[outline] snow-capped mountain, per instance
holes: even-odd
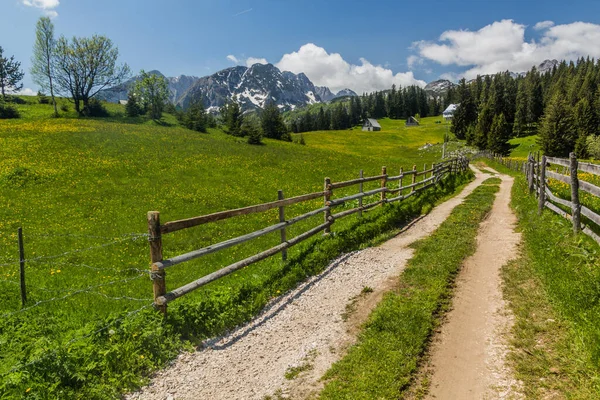
[[[434,97],[441,97],[445,95],[448,91],[450,89],[458,85],[448,80],[440,79],[427,84],[424,89],[429,96]]]
[[[167,81],[170,94],[169,99],[173,103],[189,89],[193,83],[199,79],[198,77],[192,76],[181,75],[177,77],[165,77],[160,71],[154,70],[147,73],[164,77]],[[98,94],[98,98],[110,102],[118,103],[121,100],[127,100],[129,90],[138,79],[139,81],[139,75],[132,78],[121,84],[108,89],[103,90]]]
[[[557,59],[550,60],[549,59],[544,61],[537,67],[538,72],[542,74],[552,71],[554,67],[558,67],[560,63]]]
[[[345,89],[341,90],[335,94],[328,88],[324,86],[316,86],[315,88],[317,93],[323,102],[329,102],[336,98],[347,96],[358,96],[355,92],[350,89]]]
[[[201,100],[206,108],[216,109],[235,97],[243,111],[264,107],[268,102],[273,102],[281,109],[291,109],[309,104],[318,103],[322,101],[315,86],[304,73],[296,74],[286,71],[282,72],[272,64],[256,64],[250,67],[238,66],[220,71],[212,75],[198,79],[185,93],[176,100],[176,104],[186,108],[192,101]]]

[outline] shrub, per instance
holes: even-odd
[[[600,159],[600,136],[593,135],[589,135],[586,140],[587,150],[587,151],[592,158],[596,159]]]
[[[108,117],[109,113],[104,106],[98,99],[93,98],[89,100],[87,107],[84,110],[84,115],[91,117]]]
[[[18,104],[22,105],[27,104],[27,101],[17,96],[11,96],[6,100],[14,104]]]
[[[61,111],[66,112],[70,111],[69,110],[69,107],[67,103],[62,103],[60,107]]]
[[[286,132],[281,135],[281,139],[279,140],[290,142],[292,142],[292,137],[290,133]]]
[[[2,101],[0,101],[0,119],[9,119],[20,118],[20,114],[18,110],[13,106],[6,103]]]
[[[44,94],[40,91],[38,91],[37,95],[39,104],[49,104],[50,102],[50,101],[49,97]]]

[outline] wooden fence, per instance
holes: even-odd
[[[457,157],[435,164],[427,170],[427,165],[419,172],[414,164],[412,170],[405,171],[401,168],[399,174],[394,176],[388,175],[386,167],[382,168],[381,176],[364,177],[362,171],[357,179],[340,182],[331,182],[330,178],[325,178],[323,191],[285,198],[282,191],[278,191],[278,200],[271,202],[180,220],[161,223],[158,211],[147,212],[148,221],[151,267],[151,277],[153,281],[154,303],[157,309],[165,314],[168,303],[209,283],[276,254],[281,252],[284,262],[287,257],[287,249],[321,232],[328,234],[335,221],[356,213],[361,216],[363,211],[385,204],[403,200],[437,184],[445,175],[465,171],[468,167],[468,160],[464,157]],[[247,234],[164,260],[163,258],[162,235],[208,223],[227,219],[238,216],[264,212],[273,209],[279,209],[279,223]],[[170,267],[228,248],[277,231],[281,232],[281,244],[225,267],[167,293],[165,270]],[[323,223],[293,238],[287,238],[286,228],[299,222],[323,213]],[[323,206],[311,211],[289,219],[285,218],[285,207],[323,197]],[[358,193],[340,198],[334,198],[334,194],[337,189],[345,188],[358,185]],[[336,207],[355,200],[358,200],[358,207],[334,213]],[[380,187],[373,190],[363,191],[363,183],[380,181]],[[379,194],[378,201],[363,205],[363,199]],[[396,189],[387,186],[390,182],[398,182]],[[410,177],[410,184],[403,186],[404,179]],[[420,176],[424,177],[419,182],[416,178]]]
[[[569,159],[541,156],[539,152],[529,154],[526,161],[516,161],[496,154],[486,153],[479,153],[478,156],[483,156],[494,160],[507,167],[524,173],[527,179],[529,192],[538,198],[538,210],[539,214],[546,208],[571,221],[574,233],[583,232],[600,244],[600,236],[587,226],[582,225],[581,220],[582,215],[592,223],[600,227],[600,215],[580,203],[580,190],[600,198],[600,187],[584,180],[579,177],[579,170],[600,177],[600,165],[577,161],[574,153],[570,153]],[[559,197],[553,192],[548,184],[548,179],[553,179],[570,185],[571,199],[567,200]],[[569,209],[570,213],[562,209],[559,205]]]

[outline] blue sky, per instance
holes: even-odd
[[[305,72],[313,82],[337,89],[348,87],[358,91],[381,89],[396,84],[421,84],[443,77],[454,79],[509,69],[516,71],[525,70],[547,58],[570,59],[585,55],[600,58],[600,2],[594,1],[426,1],[379,1],[329,0],[325,1],[227,0],[196,1],[182,0],[143,0],[0,0],[0,44],[8,55],[15,55],[28,73],[36,20],[43,15],[51,15],[58,35],[73,36],[106,35],[118,45],[122,61],[127,62],[133,71],[157,69],[170,77],[182,74],[204,76],[233,65],[267,61],[294,72]],[[25,87],[36,89],[27,73]]]

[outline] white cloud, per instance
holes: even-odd
[[[24,88],[17,93],[19,95],[33,96],[38,94],[37,93],[37,92],[30,88]]]
[[[245,62],[247,67],[250,67],[255,64],[268,64],[268,61],[264,58],[262,58],[248,57]]]
[[[230,61],[235,63],[238,64],[239,62],[239,60],[233,55],[228,55],[226,58]]]
[[[414,69],[412,68],[417,65],[422,65],[424,62],[423,58],[420,57],[415,55],[410,55],[407,59],[407,64],[410,69]]]
[[[533,29],[538,30],[543,30],[551,27],[555,25],[553,21],[546,20],[548,21],[543,21],[539,22],[534,25]]]
[[[533,40],[529,42],[525,41],[525,25],[516,23],[512,20],[503,20],[486,26],[477,31],[460,30],[456,31],[446,31],[439,37],[439,43],[424,41],[414,43],[414,48],[418,50],[419,56],[443,65],[455,65],[469,67],[464,74],[465,78],[470,79],[479,74],[491,74],[508,70],[515,72],[525,71],[547,59],[559,59],[574,60],[583,56],[600,57],[600,25],[581,22],[576,22],[569,24],[550,26],[543,32],[542,38],[538,41]],[[542,25],[548,25],[545,20]]]
[[[279,69],[296,73],[304,72],[315,85],[328,87],[335,92],[348,87],[358,93],[388,89],[394,84],[403,86],[412,85],[424,86],[426,82],[415,79],[412,72],[395,73],[391,70],[379,65],[374,65],[364,58],[360,58],[361,65],[353,65],[344,60],[339,53],[329,53],[323,48],[312,43],[308,43],[300,47],[298,51],[284,55],[276,65]]]
[[[60,5],[60,0],[22,0],[22,3],[27,6],[32,7],[38,8],[42,10],[47,17],[54,18],[59,15],[55,9]]]

